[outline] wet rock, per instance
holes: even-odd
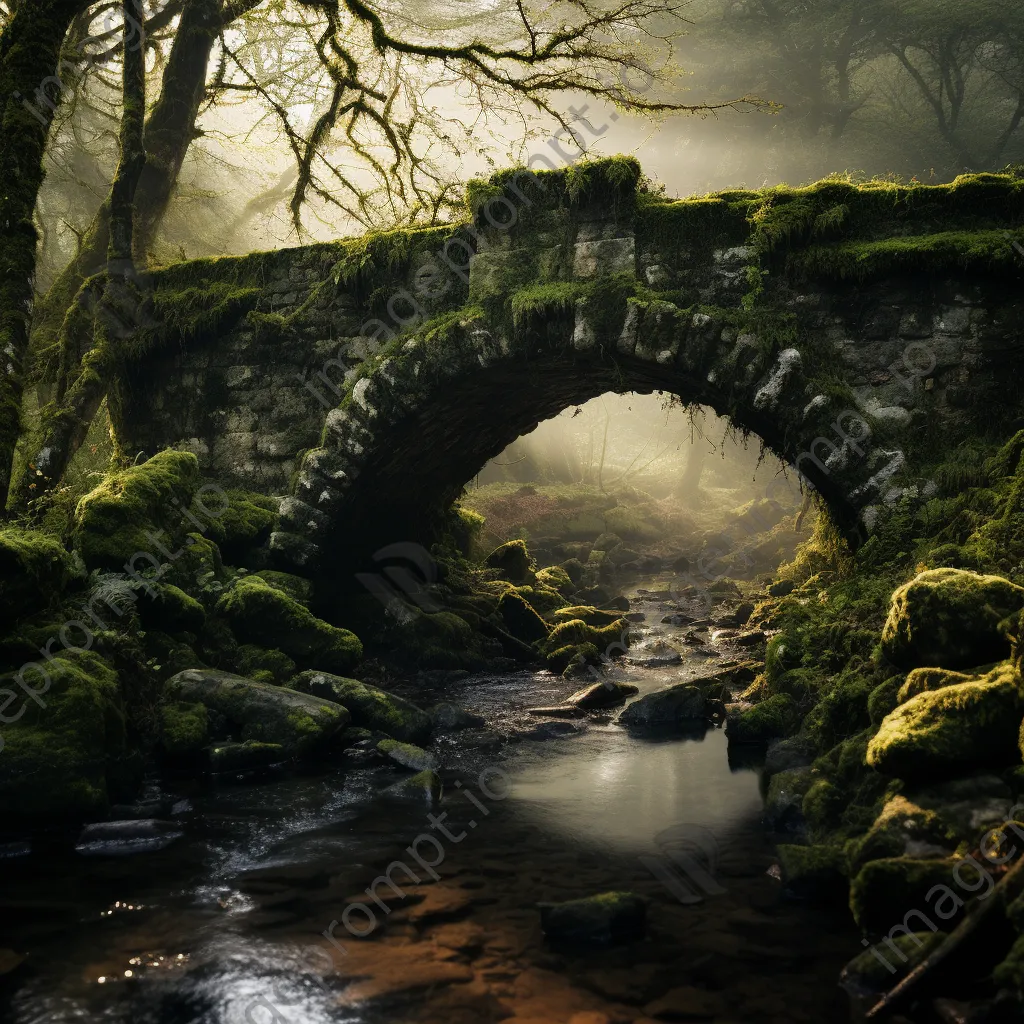
[[[596,682],[589,686],[577,691],[565,699],[565,704],[584,710],[594,710],[618,705],[624,702],[626,698],[639,692],[638,687],[632,684],[608,679],[600,682]]]
[[[376,744],[376,750],[398,765],[420,772],[435,769],[437,765],[437,759],[433,754],[421,748],[409,743],[405,743],[392,739],[383,739]]]
[[[258,682],[215,669],[189,669],[174,675],[165,685],[165,695],[171,699],[187,703],[201,703],[209,710],[222,716],[247,740],[280,745],[285,757],[306,756],[324,748],[333,736],[348,723],[350,715],[344,706],[292,689]]]
[[[958,862],[954,859],[946,860],[899,857],[874,860],[865,865],[852,880],[849,905],[857,924],[864,930],[885,933],[909,911],[916,908],[930,915],[939,903],[934,892],[931,900],[926,899],[936,886],[952,889],[956,886],[953,871]],[[947,898],[945,904],[947,908],[950,902]]]
[[[384,794],[390,798],[427,804],[433,806],[441,801],[443,794],[443,785],[437,773],[431,769],[425,769],[388,787]]]
[[[770,740],[784,736],[796,730],[800,720],[799,709],[793,698],[785,694],[776,694],[753,706],[737,704],[730,705],[725,729],[731,743],[742,744],[767,744]]]
[[[1018,741],[1024,705],[1017,676],[1011,666],[1004,664],[978,680],[917,694],[887,716],[867,748],[867,763],[882,773],[906,779],[927,779],[978,766],[1001,766],[1021,761]]]
[[[795,588],[795,584],[790,580],[780,580],[770,585],[767,589],[769,595],[773,597],[785,597],[792,593]]]
[[[560,705],[544,706],[528,708],[526,713],[536,716],[543,716],[569,719],[584,717],[586,713],[584,709],[574,705],[564,704]]]
[[[153,819],[135,819],[126,821],[113,821],[90,824],[83,829],[75,846],[76,852],[92,856],[121,856],[155,851],[164,849],[183,836],[184,832],[178,823]]]
[[[557,943],[579,945],[605,945],[642,939],[646,929],[647,900],[631,892],[608,892],[593,896],[560,903],[539,903],[542,929],[548,938]]]
[[[1000,777],[985,773],[976,773],[965,777],[937,783],[926,784],[908,789],[908,797],[924,809],[934,811],[955,830],[957,837],[974,840],[982,830],[1000,825],[1009,820],[1014,802],[1010,787]]]
[[[530,740],[538,740],[542,741],[561,738],[581,732],[586,727],[567,721],[551,721],[539,723],[521,734],[523,739]]]
[[[409,701],[363,682],[318,671],[305,671],[288,683],[292,689],[341,704],[349,710],[352,724],[386,734],[404,742],[417,743],[427,741],[433,728],[433,722],[427,713]]]
[[[210,749],[210,770],[215,773],[228,773],[260,770],[287,761],[288,757],[283,745],[250,740],[241,743],[230,742],[217,745]]]
[[[804,767],[811,764],[816,755],[815,747],[810,741],[800,737],[772,741],[768,747],[764,767],[765,774],[770,776],[796,768]]]
[[[905,669],[933,666],[952,669],[970,668],[1006,658],[1010,653],[1010,641],[1001,623],[1024,606],[1024,589],[999,576],[979,574],[955,568],[940,568],[923,572],[893,593],[889,613],[881,636],[882,650],[897,666]]]
[[[449,702],[443,702],[433,707],[429,712],[432,720],[435,732],[455,732],[467,729],[474,729],[483,727],[486,723],[482,716],[468,712],[454,704]]]
[[[802,807],[804,797],[817,778],[810,767],[801,767],[780,772],[772,777],[765,800],[764,816],[769,825],[777,831],[799,831],[805,826]]]
[[[705,698],[700,688],[689,683],[681,683],[667,689],[647,694],[628,705],[619,718],[619,723],[630,728],[640,729],[700,722],[706,719]]]

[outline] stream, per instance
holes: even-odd
[[[632,735],[615,723],[619,708],[571,720],[533,716],[526,709],[555,704],[579,686],[545,672],[470,676],[402,691],[426,706],[442,697],[484,717],[487,729],[452,734],[437,745],[446,790],[431,827],[427,808],[382,799],[381,791],[401,775],[391,767],[342,765],[316,774],[293,773],[164,792],[151,786],[172,831],[123,843],[97,842],[78,851],[0,846],[3,942],[29,958],[5,979],[0,1019],[16,1024],[69,1024],[83,1020],[136,1024],[295,1024],[513,1021],[522,1024],[651,1024],[655,1021],[816,1022],[850,1019],[837,979],[842,965],[861,950],[859,937],[842,915],[801,904],[783,893],[762,819],[761,779],[757,763],[731,763],[723,729],[652,738]],[[647,693],[746,656],[726,642],[697,647],[677,643],[688,627],[661,622],[671,607],[659,595],[667,581],[647,578],[627,589],[640,640],[609,672]],[[536,905],[615,890],[633,891],[649,899],[647,940],[602,949],[560,950],[544,940]],[[398,861],[391,874],[400,895],[384,886],[368,897],[367,886]]]

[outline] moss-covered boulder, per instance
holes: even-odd
[[[433,754],[416,745],[391,738],[384,738],[375,745],[378,752],[396,764],[417,772],[436,769],[437,765],[437,759]]]
[[[564,597],[571,595],[577,588],[566,570],[561,566],[551,566],[538,571],[536,575],[536,580],[539,585],[546,587],[557,592]]]
[[[914,780],[945,776],[966,768],[1007,765],[1019,761],[1018,737],[1024,708],[1016,672],[1007,663],[975,681],[917,694],[886,717],[868,747],[867,763],[884,774]]]
[[[684,682],[659,691],[646,694],[629,704],[619,717],[619,723],[631,729],[651,729],[701,723],[706,719],[705,697],[699,687]]]
[[[778,831],[798,831],[804,827],[803,808],[803,799],[819,777],[810,767],[799,767],[778,772],[771,778],[765,800],[764,816],[770,826]]]
[[[908,670],[916,667],[969,668],[1001,660],[1010,655],[1010,640],[1000,623],[1024,607],[1024,589],[999,576],[985,575],[953,568],[926,570],[893,593],[888,617],[882,631],[882,651],[898,666]]]
[[[165,696],[170,702],[199,703],[227,720],[233,739],[281,745],[285,757],[305,757],[324,749],[336,733],[348,724],[351,716],[346,708],[336,703],[291,689],[258,682],[231,673],[210,669],[189,669],[175,675],[165,685]]]
[[[945,669],[933,668],[917,668],[908,673],[897,694],[897,703],[901,704],[920,693],[931,691],[975,680],[980,677],[974,675]]]
[[[247,577],[240,580],[219,599],[215,610],[227,620],[236,636],[243,641],[281,650],[301,666],[335,672],[350,671],[362,659],[362,646],[355,634],[317,618],[305,607],[259,578]]]
[[[35,531],[8,528],[0,531],[0,620],[7,622],[34,614],[56,603],[69,582],[76,574],[72,560],[63,546],[51,537]]]
[[[767,744],[770,740],[790,735],[795,732],[800,722],[798,705],[792,697],[786,694],[776,694],[747,709],[730,709],[726,723],[726,732],[731,743],[742,744]]]
[[[161,747],[171,758],[185,758],[197,755],[208,745],[209,717],[206,705],[196,702],[191,703],[172,701],[161,705],[159,727]]]
[[[620,612],[600,609],[587,605],[575,605],[556,610],[551,615],[551,619],[558,624],[578,619],[589,625],[602,627],[618,621],[621,617]]]
[[[174,585],[156,582],[138,590],[138,610],[143,626],[147,629],[155,629],[168,634],[187,632],[198,633],[205,624],[206,614],[202,604]]]
[[[581,619],[573,619],[558,624],[550,633],[542,645],[543,653],[548,654],[566,646],[578,646],[584,644],[592,644],[610,657],[623,654],[629,641],[629,621],[623,618],[619,618],[605,626],[595,626],[589,625]]]
[[[848,889],[846,859],[842,848],[834,845],[795,845],[783,844],[778,847],[779,863],[784,884],[798,898],[822,901],[847,899]]]
[[[284,685],[295,676],[297,669],[295,661],[279,650],[266,648],[251,644],[244,644],[239,646],[234,657],[234,667],[237,673],[260,682],[265,682],[277,685]]]
[[[118,678],[114,668],[95,652],[62,651],[45,665],[45,676],[34,670],[25,672],[20,686],[17,672],[0,677],[0,711],[7,722],[0,729],[0,802],[9,820],[72,821],[103,814],[109,802],[108,781],[121,776],[130,752],[126,746],[123,704]]]
[[[210,770],[214,773],[226,773],[254,771],[287,761],[290,755],[288,749],[282,744],[252,740],[241,742],[229,742],[217,744],[210,749]]]
[[[344,705],[350,712],[352,725],[369,729],[408,743],[422,743],[428,739],[433,727],[429,714],[407,700],[363,682],[322,672],[304,671],[290,681],[289,686],[295,690]]]
[[[887,801],[867,833],[852,843],[849,853],[851,867],[855,873],[871,860],[908,856],[949,856],[956,847],[956,838],[948,823],[934,811],[920,806],[899,793]]]
[[[953,870],[957,862],[953,860],[898,857],[875,860],[868,863],[853,877],[850,889],[850,909],[857,924],[866,931],[886,933],[895,925],[901,923],[908,911],[919,911],[928,915],[934,904],[925,899],[931,893],[936,904],[940,894],[933,891],[936,886],[954,887]]]
[[[533,644],[547,639],[551,628],[526,599],[514,590],[510,590],[501,595],[498,604],[498,611],[505,629],[510,635],[527,644]]]
[[[270,586],[282,591],[295,601],[307,607],[311,605],[313,598],[313,582],[306,578],[282,571],[261,569],[250,574],[251,577],[261,579]]]
[[[229,560],[242,556],[244,552],[263,543],[269,536],[274,527],[277,517],[279,499],[243,490],[232,489],[225,492],[227,506],[214,517],[210,517],[209,535],[223,551]]]
[[[501,544],[485,557],[484,563],[486,567],[497,571],[502,579],[512,582],[525,582],[532,578],[530,556],[524,541],[517,539]]]
[[[200,483],[197,457],[190,453],[167,450],[156,454],[146,462],[110,475],[96,488],[81,499],[76,510],[72,535],[74,544],[89,568],[120,569],[138,552],[150,553],[159,562],[166,561],[153,537],[156,533],[165,532],[156,540],[168,549],[183,536],[187,522],[181,509],[187,510]]]
[[[470,669],[480,667],[484,660],[480,647],[480,637],[460,614],[446,610],[429,612],[411,611],[407,620],[392,624],[388,630],[384,649],[389,658],[418,669]]]
[[[549,613],[566,606],[567,600],[556,590],[538,583],[530,585],[518,585],[513,589],[539,612]]]

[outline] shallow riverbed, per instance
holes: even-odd
[[[858,938],[843,920],[787,900],[772,870],[773,848],[763,828],[757,768],[730,766],[724,732],[652,738],[633,737],[615,723],[617,710],[571,722],[530,716],[527,707],[554,704],[575,687],[547,673],[463,678],[442,688],[444,697],[486,717],[489,731],[468,742],[457,737],[439,744],[447,792],[431,827],[427,808],[387,803],[379,793],[399,776],[390,769],[352,769],[238,782],[173,794],[181,836],[164,849],[118,855],[102,846],[89,855],[58,849],[5,858],[0,886],[1,944],[29,956],[5,981],[6,1019],[18,1024],[102,1021],[147,1024],[486,1022],[511,1019],[526,1024],[591,1024],[691,1020],[729,1022],[844,1021],[848,1014],[835,982],[842,964],[861,949]],[[537,905],[611,890],[631,890],[650,898],[647,941],[587,952],[553,949],[541,935]],[[639,643],[612,674],[648,692],[744,655],[721,646],[688,647],[677,642],[686,628],[661,622],[667,605],[633,589]],[[398,860],[410,869],[392,868],[401,897],[383,887],[370,899],[366,887]],[[683,652],[681,663],[666,664],[665,640]],[[321,935],[335,921],[333,946]]]

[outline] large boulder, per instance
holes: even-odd
[[[430,715],[409,701],[366,683],[324,672],[304,671],[288,683],[292,689],[344,705],[350,713],[353,725],[382,733],[407,743],[424,743],[429,737],[434,726]]]
[[[765,744],[774,739],[787,736],[795,732],[800,722],[799,708],[795,700],[787,694],[775,694],[751,707],[729,707],[726,728],[730,743],[743,744]]]
[[[108,779],[121,776],[130,760],[126,744],[123,706],[118,678],[112,666],[93,651],[61,651],[40,671],[26,670],[21,680],[16,672],[0,677],[0,712],[5,716],[0,741],[0,804],[8,818],[67,822],[104,814],[109,802]],[[21,681],[37,696],[32,697],[20,686]]]
[[[74,574],[74,568],[68,552],[55,539],[39,532],[11,528],[0,530],[0,619],[6,622],[35,613],[55,603]]]
[[[502,595],[498,603],[498,608],[505,630],[512,636],[526,644],[532,644],[546,639],[550,631],[550,627],[525,598],[512,589]]]
[[[666,689],[646,694],[627,706],[618,719],[621,724],[635,729],[663,727],[703,722],[706,717],[705,698],[700,688],[689,683],[680,683]]]
[[[214,669],[188,669],[170,677],[165,686],[165,694],[169,701],[188,704],[198,703],[226,718],[241,741],[281,745],[283,757],[300,757],[309,755],[326,746],[334,735],[348,724],[350,717],[348,710],[339,704],[288,688],[275,686]]]
[[[999,624],[1024,607],[1024,589],[999,576],[985,575],[954,568],[925,570],[893,593],[888,617],[882,632],[882,650],[895,664],[904,669],[927,666],[955,669],[969,668],[1001,660],[1010,655],[1010,640]]]
[[[158,538],[167,548],[184,533],[186,521],[182,510],[188,508],[199,485],[199,470],[196,455],[166,449],[145,462],[110,475],[97,487],[81,499],[76,509],[72,536],[76,548],[89,568],[120,570],[137,552],[149,553],[155,560],[164,560],[152,536],[166,530],[170,538]]]
[[[867,748],[867,763],[882,773],[906,779],[927,779],[933,776],[947,776],[965,768],[1007,765],[1020,760],[1018,739],[1024,708],[1017,675],[1011,666],[1003,664],[979,679],[916,694],[887,716]]]
[[[498,546],[484,560],[485,566],[498,572],[501,578],[511,582],[524,582],[531,578],[530,556],[525,543],[522,539],[515,539]]]
[[[227,620],[236,636],[246,642],[280,650],[304,667],[336,672],[350,671],[362,658],[362,646],[357,636],[349,631],[332,625],[314,616],[306,607],[256,576],[240,580],[219,599],[215,610]]]

